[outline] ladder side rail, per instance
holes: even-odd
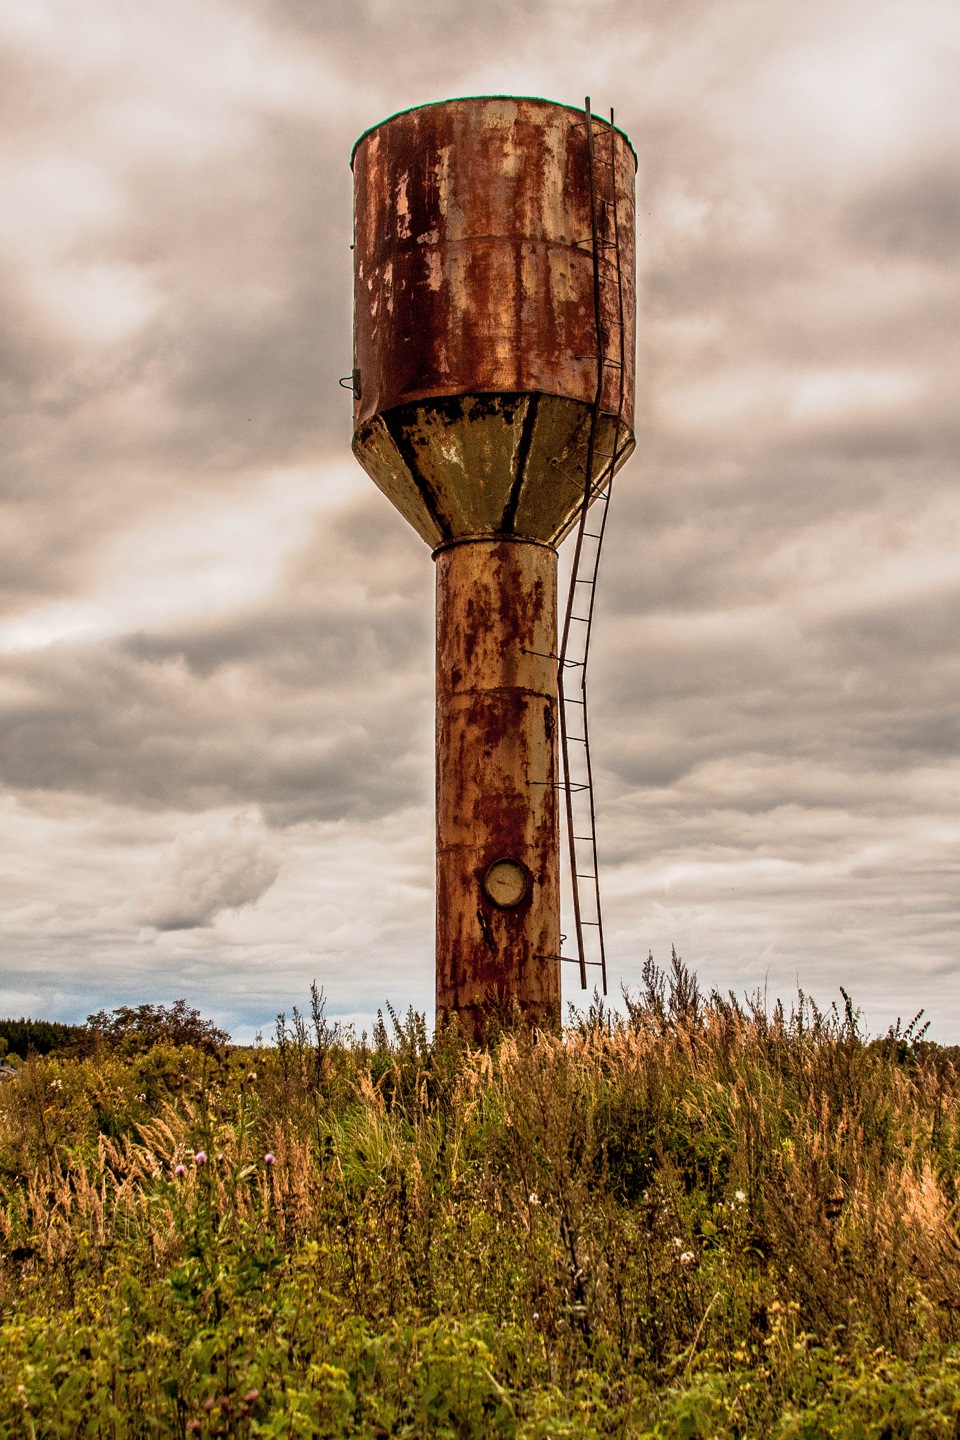
[[[619,439],[625,395],[626,348],[625,317],[621,260],[620,231],[617,192],[615,139],[615,118],[613,106],[610,112],[610,133],[612,188],[612,208],[614,251],[616,267],[619,331],[619,352],[620,372],[617,424],[612,448],[615,457],[619,447]],[[613,477],[613,470],[611,466],[611,481]]]
[[[608,515],[612,481],[612,474],[607,482],[602,497],[602,515],[596,527],[599,535],[589,589],[590,597],[582,666],[580,670],[580,685],[587,787],[586,796],[589,807],[589,822],[588,837],[594,881],[594,897],[603,988],[603,994],[607,995],[607,981],[602,908],[599,879],[599,864],[592,759],[589,741],[589,711],[587,689],[587,663],[592,635],[592,622],[596,596],[596,587],[602,543]]]
[[[572,839],[574,830],[573,797],[566,718],[565,714],[566,704],[562,681],[563,663],[561,659],[558,679],[559,699],[558,710],[563,771],[563,786],[569,851],[574,843]],[[575,854],[569,858],[573,877],[573,888],[572,892],[577,949],[580,971],[581,989],[587,989],[580,899],[575,876],[576,859]]]
[[[607,995],[607,972],[600,886],[594,781],[590,746],[587,695],[587,663],[592,635],[592,624],[601,554],[619,451],[624,397],[625,328],[616,177],[615,116],[611,108],[608,135],[610,146],[610,207],[613,233],[613,260],[617,294],[619,340],[618,393],[612,447],[606,467],[605,482],[601,497],[603,503],[601,517],[596,527],[597,541],[589,583],[589,603],[581,679],[581,690],[587,784],[586,797],[589,807],[589,830],[585,838],[590,846],[603,994]]]
[[[612,487],[620,452],[620,438],[623,422],[625,363],[626,346],[625,337],[625,325],[616,177],[615,116],[611,107],[608,134],[610,145],[611,198],[609,204],[611,212],[613,235],[613,262],[617,295],[619,345],[617,410],[609,417],[614,419],[614,431],[611,451],[605,467],[606,472],[602,494],[604,503],[602,516],[598,526],[598,542],[594,555],[585,650],[589,649],[591,635],[593,611],[602,545],[612,492]],[[585,689],[587,653],[585,653],[582,680]]]
[[[601,902],[596,825],[596,816],[592,764],[589,742],[589,731],[587,721],[587,707],[585,702],[583,709],[584,723],[584,745],[586,761],[587,785],[586,795],[589,807],[589,844],[592,861],[592,873],[602,986],[602,994],[607,995],[607,979],[605,945]],[[583,692],[586,701],[586,689],[584,685]]]
[[[617,459],[619,455],[625,393],[624,382],[625,354],[624,309],[615,163],[616,157],[615,144],[614,111],[611,107],[609,127],[611,183],[611,205],[614,240],[613,247],[619,321],[619,355],[618,409],[612,417],[615,421],[611,455],[606,467],[607,472],[602,497],[604,501],[602,514],[598,527],[598,541],[594,555],[581,680],[582,690],[586,688],[586,669],[592,630],[592,623],[603,538],[608,516]]]
[[[586,668],[592,636],[592,624],[596,595],[596,587],[599,570],[600,556],[610,503],[612,476],[606,482],[603,490],[598,498],[598,502],[602,502],[603,509],[598,525],[598,540],[589,582],[589,594],[586,631],[581,676],[581,689],[586,687]]]
[[[590,198],[594,312],[597,349],[597,382],[589,429],[583,493],[559,654],[558,673],[558,710],[563,768],[570,871],[581,988],[587,989],[586,962],[577,867],[574,814],[567,718],[565,675],[568,648],[586,520],[593,488],[593,467],[604,377],[604,362],[597,217],[597,206],[593,122],[589,96],[585,102],[588,171]]]
[[[590,100],[588,96],[585,101],[589,183],[591,208],[591,238],[592,242],[594,315],[597,349],[597,381],[589,428],[585,477],[571,574],[578,575],[586,518],[594,491],[593,470],[604,380],[604,345],[598,249],[596,187],[593,135],[593,119],[590,109]],[[568,645],[570,624],[573,610],[575,586],[571,583],[566,606],[560,650],[560,679],[562,684],[563,661]]]
[[[586,963],[596,964],[602,971],[604,995],[607,985],[596,834],[596,817],[587,715],[586,670],[596,593],[596,584],[612,481],[619,453],[624,391],[624,314],[616,189],[616,142],[612,109],[609,130],[611,199],[601,202],[612,210],[614,265],[620,328],[618,394],[612,450],[603,467],[598,484],[593,475],[602,407],[605,372],[607,362],[601,279],[601,242],[598,219],[599,204],[594,141],[594,122],[588,96],[585,102],[591,213],[591,246],[593,265],[594,314],[597,352],[597,381],[588,439],[585,479],[561,644],[559,648],[558,689],[569,854],[581,987],[586,989]],[[574,820],[573,789],[569,747],[572,739],[583,743],[586,774],[585,794],[589,808],[588,835],[577,835]],[[569,695],[565,681],[572,619],[584,619],[582,659],[576,664],[580,671],[580,702]],[[589,844],[592,872],[581,876],[593,880],[596,921],[584,920],[579,883],[581,874],[577,856],[577,843]],[[582,553],[587,513],[594,498],[603,500],[603,512],[594,537],[597,543],[591,564]],[[583,928],[588,923],[597,929],[600,961],[586,962]],[[569,736],[567,704],[580,704],[583,736]],[[588,586],[587,616],[575,617],[573,611],[580,584]]]
[[[625,393],[626,340],[617,189],[616,162],[615,115],[611,106],[609,123],[611,208],[612,216],[613,242],[612,246],[617,290],[617,326],[619,334],[618,397],[602,515],[598,527],[598,543],[595,553],[581,682],[590,823],[589,832],[592,855],[597,923],[603,995],[607,994],[607,971],[600,888],[595,799],[591,753],[589,743],[587,692],[587,662],[592,630],[592,623],[603,538],[607,521],[619,451]]]

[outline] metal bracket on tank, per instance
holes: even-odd
[[[609,122],[596,120],[586,97],[583,123],[586,133],[591,209],[591,237],[577,244],[589,245],[592,257],[596,354],[576,358],[595,360],[597,371],[595,396],[591,415],[584,477],[578,483],[582,493],[571,574],[558,657],[559,713],[564,796],[577,955],[545,957],[579,965],[581,988],[587,989],[587,967],[601,969],[603,993],[607,993],[606,959],[600,891],[594,791],[587,715],[587,668],[600,558],[614,475],[622,455],[620,444],[623,425],[625,357],[625,319],[616,177],[616,135],[613,108]],[[616,412],[603,409],[606,372],[613,370],[619,376]],[[615,285],[616,316],[605,325],[602,305],[604,285]],[[613,420],[613,441],[608,451],[598,449],[601,419]],[[571,694],[565,680],[566,669],[579,669],[578,694]],[[596,140],[608,129],[609,156],[598,155]],[[588,531],[587,516],[593,502],[601,506],[599,518]],[[608,348],[610,328],[619,332],[613,355]],[[583,733],[572,728],[575,713]],[[602,462],[597,477],[593,471],[597,459]]]
[[[571,789],[576,793],[587,790],[590,787],[585,783],[569,785],[567,781],[534,781],[528,780],[527,784],[531,786],[544,787],[565,791]]]

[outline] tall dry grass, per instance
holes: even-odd
[[[926,1042],[915,1026],[868,1041],[849,1000],[825,1013],[801,996],[791,1011],[707,995],[676,960],[668,975],[648,964],[643,991],[617,1016],[596,1004],[558,1036],[505,1030],[485,1049],[468,1048],[452,1031],[431,1040],[420,1017],[389,1014],[369,1041],[343,1036],[327,1024],[317,997],[311,1019],[279,1024],[276,1046],[210,1056],[184,1048],[29,1059],[0,1091],[0,1301],[3,1307],[0,1421],[9,1435],[299,1434],[397,1436],[960,1436],[960,1089],[956,1053]]]

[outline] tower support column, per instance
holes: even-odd
[[[557,553],[551,546],[517,537],[462,538],[435,551],[437,567],[437,1020],[456,1015],[468,1036],[480,1038],[489,1013],[517,1007],[530,1023],[551,1029],[560,1023],[560,917],[557,734]]]

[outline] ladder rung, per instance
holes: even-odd
[[[590,836],[582,836],[574,835],[573,838],[574,840],[583,841],[588,843],[592,843],[594,837]]]
[[[577,872],[577,878],[583,878],[587,879],[596,880],[597,876],[592,873]],[[581,923],[587,923],[586,921]]]
[[[585,704],[585,700],[580,700],[570,697],[565,696],[564,699],[565,703],[570,704],[574,704],[582,706]]]
[[[578,621],[581,623],[589,623],[588,617],[579,617],[571,614],[570,619]]]
[[[571,735],[567,735],[567,740],[585,744],[587,743],[585,738]]]
[[[600,922],[594,922],[586,920],[581,920],[581,926],[590,926],[596,928],[600,928]],[[591,962],[594,963],[601,963],[599,962]]]
[[[561,956],[557,957],[536,957],[539,958],[559,958],[562,962],[580,965],[582,963],[585,965],[593,967],[601,967],[602,962],[598,961],[586,961],[581,962],[577,957],[570,957]]]

